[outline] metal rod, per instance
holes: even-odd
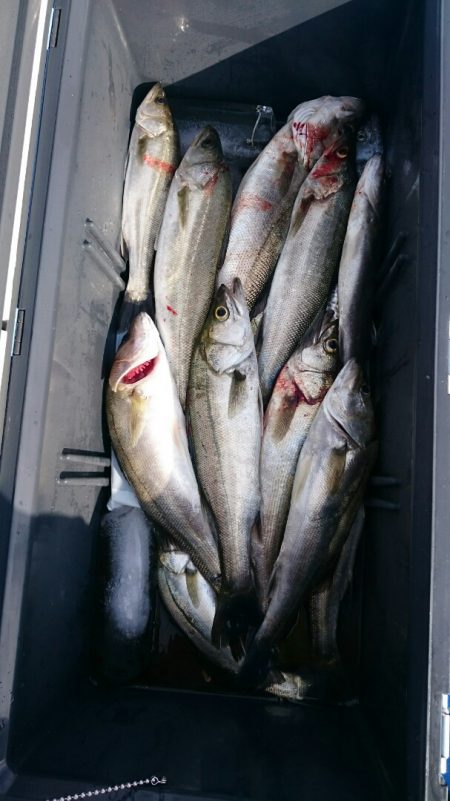
[[[83,247],[88,253],[92,259],[103,271],[113,284],[123,291],[125,287],[125,283],[116,271],[115,267],[111,265],[111,262],[105,252],[101,250],[97,250],[90,241],[84,240]]]
[[[61,459],[67,462],[72,462],[101,467],[109,467],[111,464],[111,459],[106,456],[95,455],[88,452],[72,452],[68,451],[61,454]]]

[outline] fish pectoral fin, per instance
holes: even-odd
[[[228,408],[228,414],[230,418],[234,417],[245,402],[247,397],[246,374],[236,370],[233,373],[232,379],[230,385]]]
[[[177,195],[179,212],[180,223],[183,228],[186,224],[188,208],[188,198],[189,188],[187,184],[184,184],[178,191]]]
[[[144,399],[140,399],[137,395],[133,394],[131,399],[130,420],[129,422],[130,426],[131,447],[135,447],[138,443],[145,426],[145,410],[146,402]]]
[[[257,342],[262,323],[264,312],[263,310],[251,320],[251,326],[254,338],[255,343]]]
[[[192,603],[195,608],[198,608],[200,604],[200,598],[198,590],[198,584],[197,575],[191,572],[186,572],[186,588]]]
[[[273,430],[273,438],[276,443],[281,442],[285,437],[289,430],[297,409],[297,403],[289,402],[288,399],[282,410],[279,410],[276,417]]]

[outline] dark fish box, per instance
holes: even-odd
[[[0,293],[4,307],[1,340],[0,585],[3,606],[0,639],[0,789],[8,799],[82,798],[99,791],[110,798],[258,801],[442,801],[447,798],[448,706],[450,655],[450,536],[450,398],[448,361],[450,302],[450,141],[447,135],[450,107],[450,6],[446,0],[287,0],[283,3],[192,0],[152,3],[145,0],[59,0],[7,0],[0,7],[0,242],[2,257]],[[103,387],[114,349],[114,322],[122,283],[119,237],[124,166],[132,116],[146,83],[163,80],[183,132],[193,130],[201,119],[217,124],[236,170],[244,170],[258,104],[271,106],[280,122],[300,101],[326,94],[361,96],[382,119],[388,175],[384,239],[386,281],[376,300],[378,329],[374,365],[380,452],[367,499],[365,531],[354,586],[360,613],[351,617],[348,669],[354,693],[349,704],[329,692],[325,700],[290,703],[259,694],[244,695],[224,686],[197,685],[188,675],[193,663],[188,649],[174,648],[172,663],[162,661],[153,679],[115,688],[99,678],[95,662],[96,552],[99,522],[108,497],[109,443],[103,415]]]

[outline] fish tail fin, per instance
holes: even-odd
[[[118,330],[121,332],[126,332],[135,318],[142,312],[146,312],[148,314],[154,319],[154,305],[151,293],[142,299],[136,300],[125,291],[125,293],[120,310]]]
[[[259,639],[257,634],[248,650],[238,677],[238,684],[243,689],[267,686],[268,681],[268,676],[272,674],[273,669],[271,664],[272,650],[270,645],[267,640]]]
[[[238,661],[244,656],[245,652],[249,629],[256,626],[260,619],[259,605],[253,590],[234,593],[227,591],[221,591],[217,601],[216,611],[212,627],[211,638],[213,644],[219,648],[229,646],[235,660]]]

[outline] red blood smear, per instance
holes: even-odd
[[[311,176],[315,178],[327,177],[336,173],[342,164],[342,159],[337,156],[335,152],[324,156],[316,165],[311,172]]]
[[[177,316],[177,312],[174,308],[169,305],[166,306],[166,307],[169,312],[175,316]]]
[[[271,210],[273,204],[269,201],[255,194],[249,193],[245,193],[239,198],[233,213],[244,208],[249,208],[262,211],[262,212]]]
[[[316,397],[307,397],[296,383],[289,376],[284,367],[277,380],[274,392],[280,393],[282,395],[285,408],[297,406],[301,403],[313,406],[322,401],[326,394],[327,390],[325,387]]]
[[[151,359],[139,365],[127,372],[125,376],[121,380],[122,383],[128,384],[132,384],[148,376],[153,370],[157,360],[157,356],[153,359]]]
[[[156,158],[148,154],[145,154],[144,161],[146,164],[171,175],[175,172],[175,167],[169,163]]]

